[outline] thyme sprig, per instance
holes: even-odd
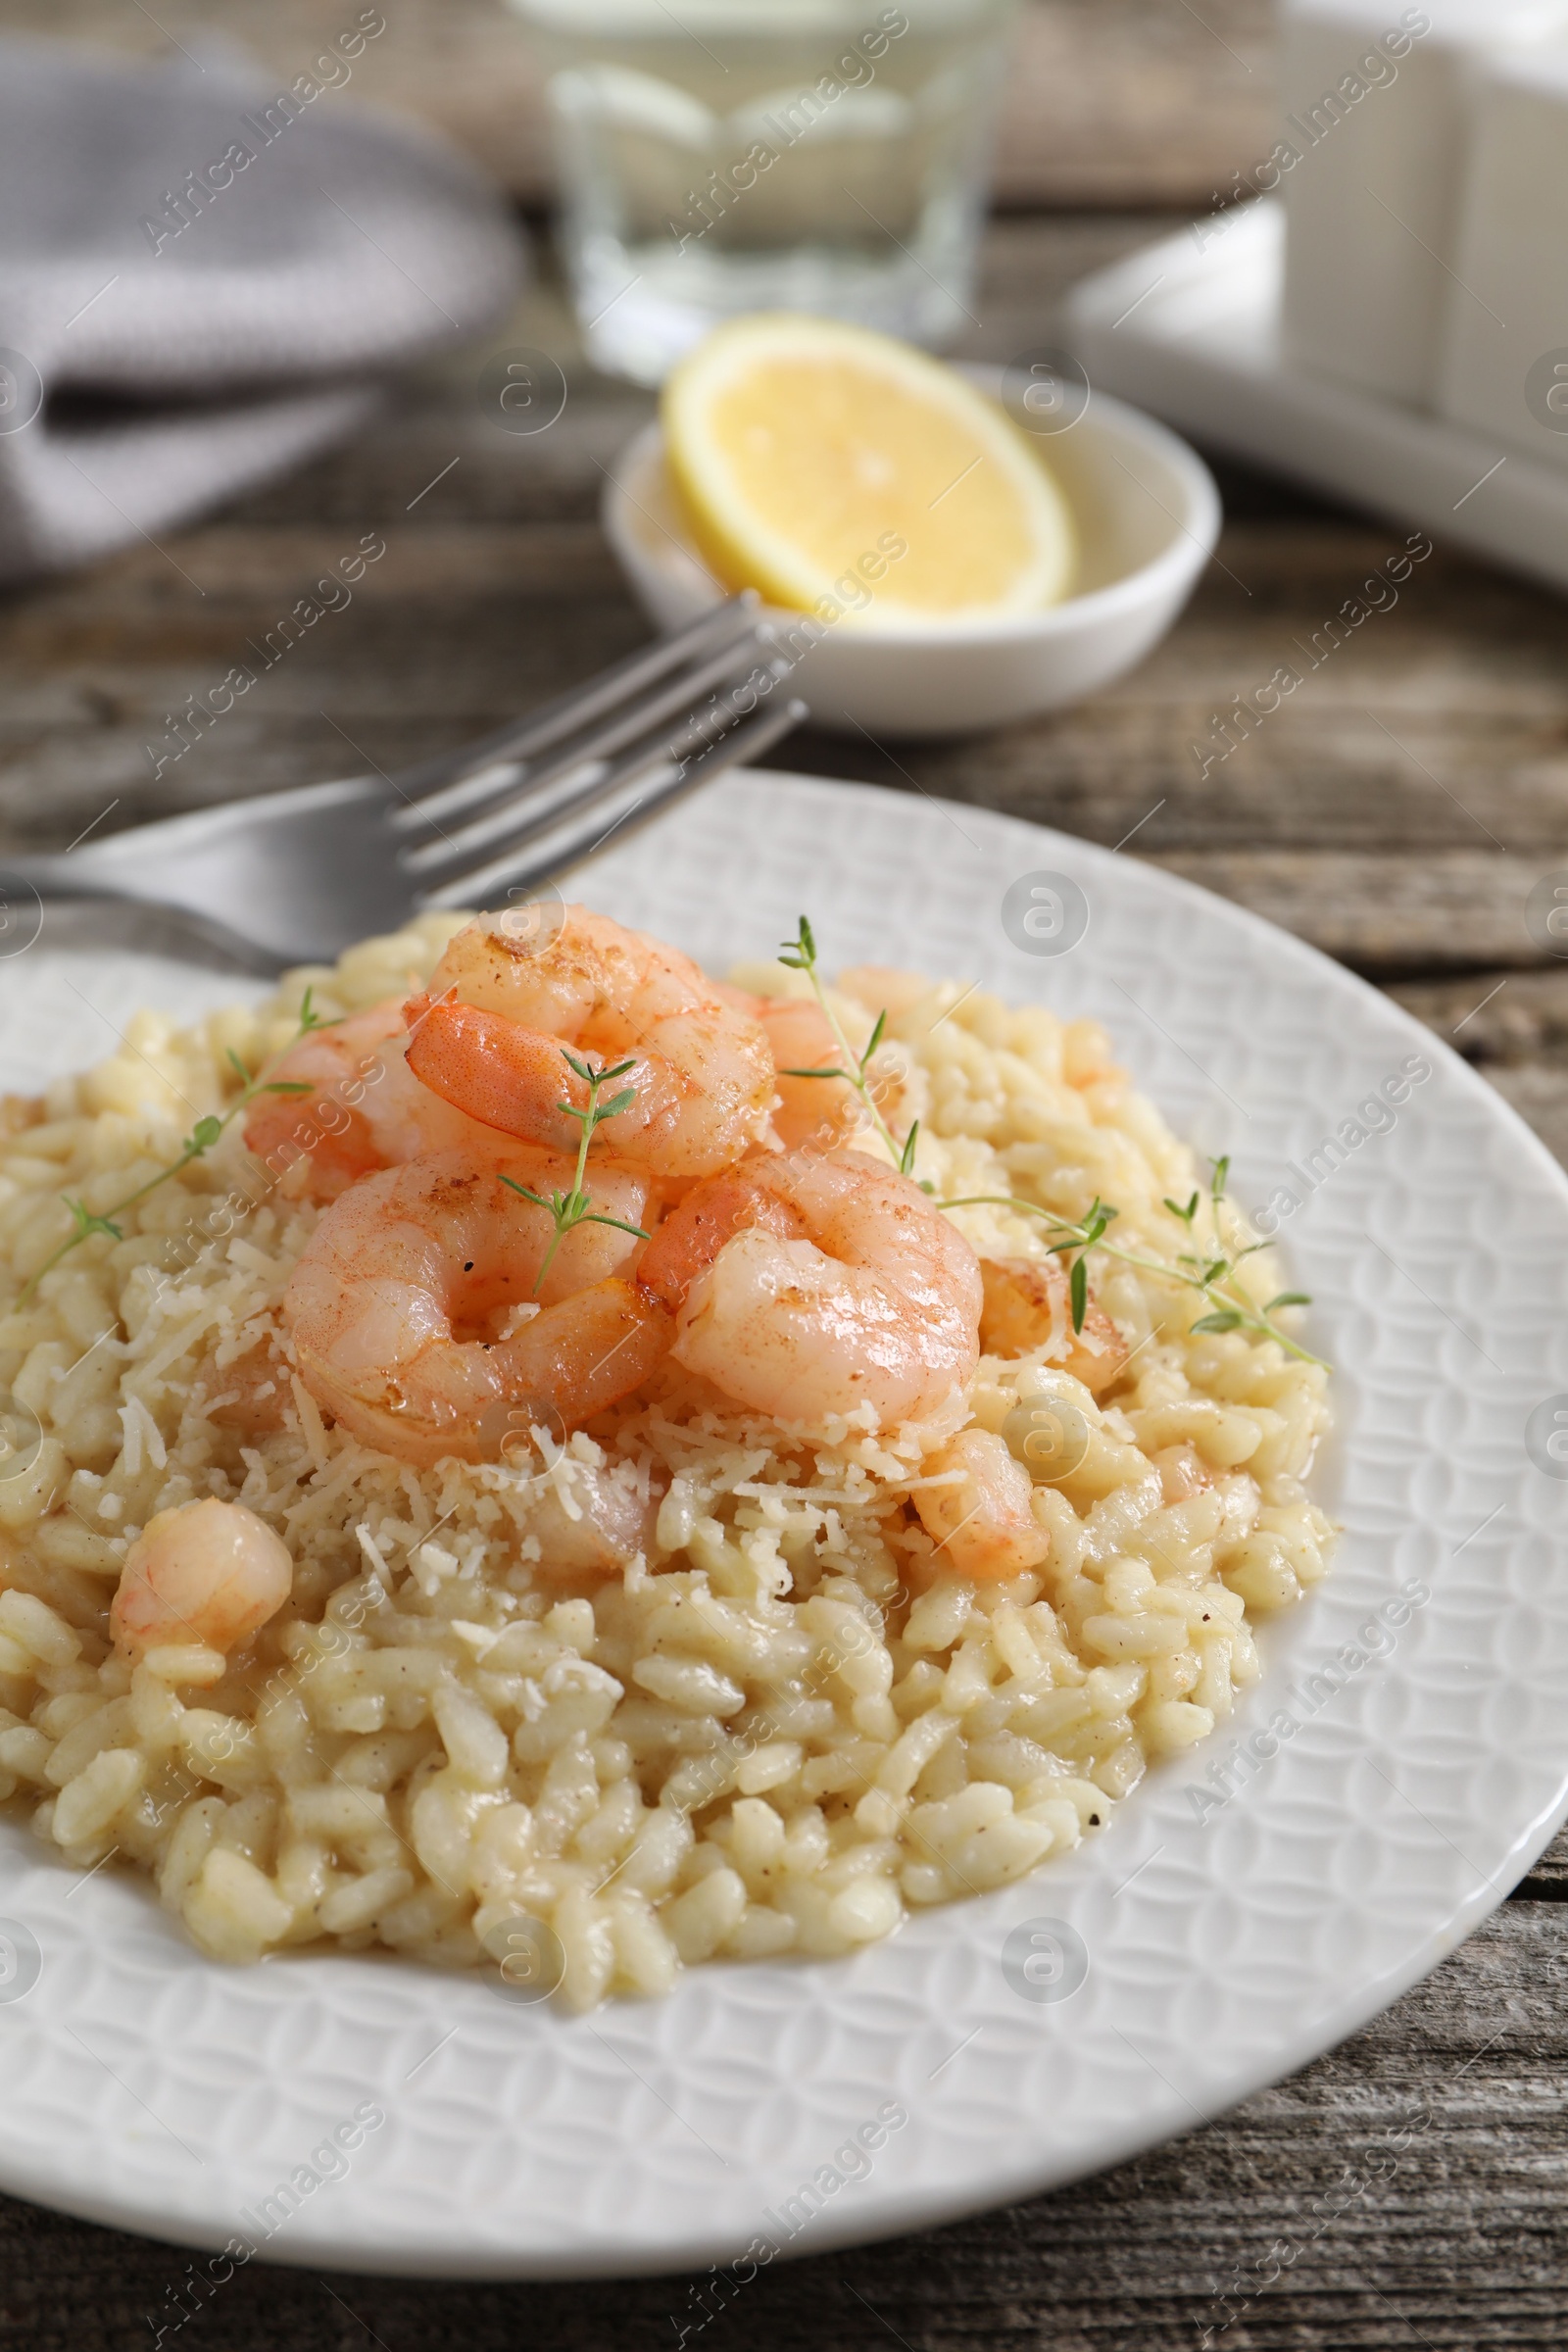
[[[1297,1359],[1331,1368],[1277,1326],[1272,1317],[1282,1307],[1311,1304],[1309,1294],[1282,1291],[1260,1308],[1236,1279],[1243,1261],[1270,1246],[1261,1241],[1230,1253],[1218,1250],[1183,1251],[1173,1263],[1144,1255],[1102,1239],[1118,1211],[1096,1197],[1085,1218],[1075,1221],[1017,1196],[973,1196],[939,1200],[937,1205],[946,1210],[976,1205],[996,1205],[1048,1218],[1054,1236],[1047,1245],[1053,1253],[1072,1256],[1069,1289],[1074,1332],[1081,1332],[1087,1311],[1087,1258],[1092,1250],[1131,1266],[1198,1292],[1211,1308],[1189,1327],[1195,1333],[1221,1333],[1243,1329],[1272,1340]],[[1226,1156],[1213,1163],[1208,1198],[1217,1233],[1230,1162]],[[1193,1234],[1202,1194],[1196,1190],[1184,1204],[1166,1198],[1162,1206]]]
[[[555,1227],[532,1289],[536,1297],[564,1236],[583,1221],[609,1226],[646,1242],[649,1232],[596,1209],[584,1182],[589,1149],[599,1125],[629,1108],[636,1100],[635,1088],[625,1087],[607,1102],[600,1102],[600,1091],[637,1066],[636,1056],[597,1071],[563,1047],[563,1058],[588,1089],[588,1105],[581,1110],[563,1100],[556,1107],[579,1125],[577,1156],[571,1187],[544,1196],[503,1174],[501,1183],[552,1215]]]
[[[828,1000],[818,967],[818,954],[809,920],[802,914],[796,938],[782,945],[777,958],[785,967],[806,972],[817,1004],[828,1023],[846,1064],[826,1064],[811,1068],[781,1069],[780,1075],[805,1078],[841,1079],[850,1084],[859,1096],[901,1174],[911,1174],[920,1123],[914,1120],[901,1146],[883,1117],[866,1070],[883,1038],[888,1018],[886,1009],[879,1011],[865,1048],[857,1054]]]
[[[102,1213],[90,1212],[82,1200],[62,1196],[63,1203],[73,1218],[74,1230],[25,1284],[14,1303],[18,1310],[28,1301],[45,1276],[92,1235],[99,1234],[118,1242],[125,1237],[116,1220],[155,1190],[212,1150],[234,1119],[262,1094],[310,1095],[317,1091],[311,1082],[269,1079],[266,1074],[310,1032],[324,1025],[312,1008],[313,991],[308,987],[302,1000],[298,1028],[281,1053],[253,1077],[232,1048],[225,1056],[241,1081],[241,1092],[223,1114],[209,1114],[197,1120],[174,1160]]]

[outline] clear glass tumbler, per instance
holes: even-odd
[[[509,0],[531,27],[545,64],[558,154],[564,252],[589,354],[596,366],[653,385],[715,322],[750,310],[786,308],[849,318],[931,345],[950,337],[969,315],[996,108],[1014,0]]]

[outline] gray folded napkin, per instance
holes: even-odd
[[[151,68],[31,40],[0,39],[0,580],[61,568],[167,527],[298,461],[355,426],[378,397],[377,378],[490,325],[515,297],[525,261],[521,235],[495,193],[439,138],[346,95],[358,59],[386,26],[377,9],[366,8],[285,85],[199,55]]]

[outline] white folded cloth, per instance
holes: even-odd
[[[151,67],[43,42],[0,39],[0,579],[63,568],[167,527],[303,459],[364,418],[388,372],[481,332],[515,299],[526,259],[520,230],[498,196],[443,140],[345,94],[356,61],[385,22],[369,7],[284,88],[214,53]]]

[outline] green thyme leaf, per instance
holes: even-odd
[[[73,1241],[83,1240],[95,1232],[118,1240],[123,1239],[122,1230],[108,1216],[98,1215],[88,1211],[82,1201],[68,1200],[65,1203],[74,1218],[76,1230]]]
[[[537,1205],[549,1209],[553,1207],[553,1201],[513,1179],[503,1174],[499,1180],[511,1190]]]
[[[1202,1258],[1183,1253],[1173,1262],[1144,1255],[1099,1237],[1119,1212],[1097,1198],[1085,1222],[1075,1223],[1019,1195],[962,1196],[939,1200],[937,1205],[945,1211],[981,1205],[1000,1207],[1049,1220],[1050,1238],[1045,1242],[1047,1252],[1061,1255],[1079,1252],[1073,1271],[1076,1276],[1091,1246],[1141,1271],[1199,1292],[1214,1311],[1189,1328],[1196,1331],[1224,1331],[1242,1327],[1277,1344],[1288,1355],[1329,1369],[1325,1363],[1269,1321],[1271,1308],[1258,1309],[1234,1280],[1237,1263],[1252,1250],[1239,1252],[1236,1258]],[[1270,1305],[1309,1302],[1305,1294],[1282,1294]]]
[[[599,1100],[602,1087],[637,1067],[636,1055],[598,1070],[563,1046],[563,1058],[588,1089],[588,1102],[583,1109],[562,1101],[557,1108],[579,1124],[579,1139],[572,1186],[546,1198],[504,1174],[501,1183],[549,1213],[555,1226],[533,1285],[536,1297],[563,1238],[581,1221],[610,1226],[645,1241],[651,1237],[643,1230],[597,1210],[585,1184],[587,1158],[596,1130],[604,1122],[630,1108],[637,1100],[635,1088],[625,1087],[606,1102]]]
[[[240,1093],[222,1115],[209,1114],[198,1120],[175,1160],[117,1202],[102,1216],[92,1215],[80,1201],[64,1201],[73,1216],[74,1230],[65,1243],[51,1254],[23,1287],[14,1304],[20,1308],[29,1300],[46,1275],[90,1235],[99,1232],[118,1241],[124,1238],[117,1217],[219,1143],[226,1127],[263,1092],[315,1093],[312,1086],[252,1076],[233,1049],[226,1050],[226,1058],[241,1081]],[[302,1003],[298,1028],[285,1053],[313,1028],[320,1025],[311,1008],[311,992],[308,988]]]
[[[803,914],[799,919],[799,929],[796,939],[783,944],[779,952],[778,960],[789,968],[810,971],[816,961],[816,948],[809,920]]]
[[[782,946],[778,959],[789,968],[806,971],[818,1006],[826,1020],[845,1062],[843,1066],[820,1065],[810,1069],[788,1069],[780,1072],[781,1076],[840,1078],[857,1090],[872,1124],[897,1166],[906,1170],[907,1138],[902,1146],[890,1129],[880,1107],[879,1097],[887,1092],[886,1085],[870,1083],[866,1075],[867,1065],[885,1032],[887,1017],[886,1007],[877,1014],[866,1047],[858,1054],[846,1034],[816,969],[817,950],[809,920],[802,915],[797,939]]]

